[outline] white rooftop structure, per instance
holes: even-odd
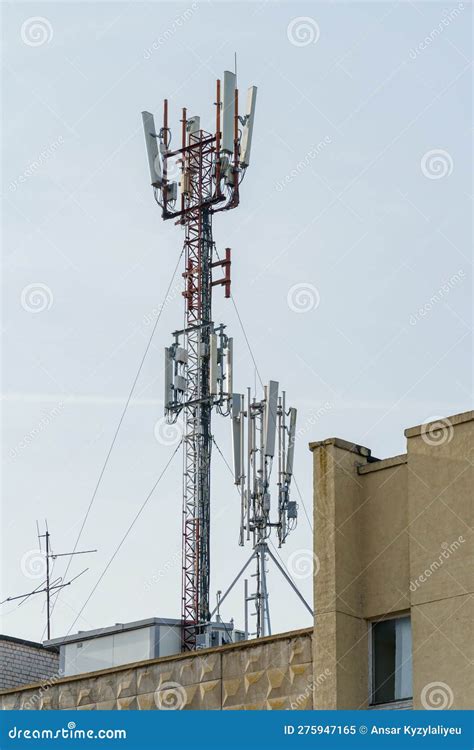
[[[101,670],[125,664],[177,654],[181,652],[181,619],[150,618],[127,623],[118,623],[112,626],[81,632],[45,641],[43,646],[57,646],[60,651],[60,672],[66,676]],[[234,630],[234,623],[212,622],[205,635],[201,636],[200,647],[204,648],[222,645],[243,639],[243,633]]]

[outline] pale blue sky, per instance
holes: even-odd
[[[403,429],[436,416],[465,411],[472,403],[470,240],[471,168],[471,6],[465,2],[277,3],[37,2],[4,4],[3,153],[4,251],[2,593],[19,594],[40,582],[24,576],[25,554],[36,547],[35,518],[48,518],[56,551],[72,548],[150,331],[149,316],[162,300],[182,245],[181,229],[162,222],[150,189],[140,113],[145,108],[160,115],[162,98],[168,95],[176,138],[180,107],[201,115],[202,126],[212,128],[215,79],[238,58],[239,87],[259,86],[253,153],[238,210],[215,218],[217,247],[233,247],[233,291],[264,380],[278,379],[299,411],[300,438],[294,470],[309,513],[312,506],[310,441],[335,435],[368,446],[379,458],[405,451]],[[154,427],[162,412],[162,349],[182,319],[182,299],[176,293],[165,309],[130,408],[79,546],[99,548],[86,575],[62,594],[54,615],[53,636],[66,633],[172,450],[155,440]],[[84,629],[152,616],[180,616],[180,461],[164,479],[73,629]],[[212,588],[225,588],[250,551],[237,548],[238,500],[225,465],[215,454]],[[42,602],[37,598],[19,609],[3,605],[2,633],[40,640],[43,628]],[[227,323],[238,352],[236,388],[254,384],[254,370],[231,303],[216,293],[214,318]],[[311,619],[271,571],[271,603],[275,631],[309,625]],[[311,530],[301,507],[299,527],[281,552],[283,560],[312,545]],[[291,289],[302,283],[319,303],[300,315],[287,300]],[[28,288],[45,284],[48,310],[28,312]],[[230,460],[229,425],[214,417],[216,439]],[[222,613],[242,626],[241,588]],[[306,16],[315,41],[291,35],[292,22]],[[303,577],[300,588],[311,597],[311,580]],[[76,559],[70,571],[80,572],[84,560]],[[39,36],[31,21],[39,16]]]

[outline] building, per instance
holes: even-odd
[[[57,648],[53,647],[47,648],[43,644],[0,634],[0,690],[13,688],[30,683],[47,680],[54,676],[59,677],[59,653]]]
[[[406,430],[407,452],[381,461],[373,457],[369,449],[337,438],[311,443],[314,480],[314,589],[315,611],[314,628],[182,654],[170,655],[62,678],[53,682],[0,691],[2,708],[155,709],[280,709],[441,708],[466,709],[474,707],[473,570],[473,515],[474,411]]]
[[[180,619],[158,618],[150,618],[129,623],[118,623],[113,626],[87,631],[83,631],[60,638],[53,639],[45,642],[45,646],[59,650],[59,668],[62,675],[68,676],[116,667],[126,664],[179,654],[181,650],[181,623]],[[213,622],[201,638],[201,647],[214,647],[240,640],[244,637],[243,631],[234,630],[233,623]]]
[[[461,709],[474,708],[473,569],[473,513],[474,411],[405,430],[407,453],[383,460],[374,460],[369,449],[334,438],[309,445],[313,453],[315,553],[319,557],[314,582],[315,620],[313,651],[316,675],[328,668],[331,674],[315,693],[315,708],[342,709],[367,708],[370,704],[422,708],[431,704]]]

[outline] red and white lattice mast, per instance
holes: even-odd
[[[183,329],[175,331],[173,344],[165,350],[165,413],[170,422],[183,421],[182,628],[182,649],[195,649],[197,636],[210,618],[209,596],[210,574],[210,477],[212,434],[210,417],[214,408],[222,414],[230,414],[232,399],[232,340],[225,334],[225,325],[215,325],[212,318],[212,290],[217,284],[224,287],[226,297],[230,297],[230,249],[226,249],[223,259],[218,256],[212,234],[212,220],[215,213],[237,207],[239,203],[239,186],[249,163],[257,88],[249,87],[245,115],[239,116],[236,75],[226,70],[221,93],[221,81],[217,80],[215,128],[214,134],[201,129],[199,117],[188,117],[186,109],[182,110],[179,148],[171,148],[171,132],[168,122],[168,101],[164,100],[163,127],[156,132],[153,114],[142,112],[152,186],[164,220],[173,219],[184,228],[184,281],[185,319]]]
[[[239,489],[241,504],[239,544],[252,543],[252,554],[219,602],[225,599],[253,560],[256,564],[256,592],[245,598],[247,638],[249,634],[247,612],[250,601],[255,607],[257,637],[271,633],[266,566],[271,559],[308,610],[312,610],[268,546],[272,532],[281,546],[297,523],[297,503],[290,500],[296,426],[296,408],[286,408],[285,392],[280,395],[278,382],[269,380],[261,400],[233,392],[233,346],[223,324],[215,325],[212,316],[212,290],[217,284],[224,287],[226,298],[230,297],[231,249],[226,248],[224,258],[219,257],[212,237],[212,221],[214,213],[235,208],[239,203],[239,187],[249,163],[257,90],[253,85],[248,91],[245,115],[239,116],[235,74],[225,71],[221,97],[221,81],[217,80],[215,133],[204,131],[197,116],[188,118],[186,109],[182,110],[179,148],[171,149],[171,133],[168,123],[168,101],[164,101],[163,127],[156,133],[153,114],[142,112],[152,185],[164,219],[173,219],[184,228],[184,287],[185,313],[184,328],[175,331],[173,343],[165,351],[165,413],[170,424],[183,419],[182,585],[182,650],[193,650],[219,606],[211,614],[209,605],[210,579],[210,482],[212,436],[211,417],[213,409],[232,419],[234,481]],[[271,475],[275,456],[276,489],[271,490]],[[272,493],[278,499],[272,510]]]

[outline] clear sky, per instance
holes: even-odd
[[[244,182],[240,208],[215,218],[215,238],[219,248],[233,248],[233,293],[263,380],[278,379],[300,414],[295,474],[301,494],[299,527],[279,554],[292,567],[312,546],[311,519],[313,478],[308,442],[335,435],[365,445],[379,458],[405,452],[404,428],[472,408],[470,239],[471,169],[471,6],[466,2],[271,3],[183,2],[4,3],[3,104],[3,406],[2,598],[27,591],[41,583],[41,560],[35,569],[36,521],[47,517],[56,553],[73,548],[121,413],[181,249],[183,232],[170,222],[163,224],[150,187],[140,112],[145,108],[160,115],[162,99],[167,95],[176,140],[181,106],[201,116],[202,127],[212,128],[215,79],[237,59],[240,90],[253,83],[259,87],[252,162]],[[80,540],[79,549],[99,548],[98,554],[75,558],[68,575],[90,570],[61,594],[54,612],[53,635],[153,616],[180,616],[181,467],[177,456],[86,605],[82,608],[174,449],[155,425],[162,415],[163,349],[184,314],[179,289],[173,287]],[[238,548],[238,498],[226,465],[215,452],[213,480],[212,590],[225,589],[251,550]],[[38,595],[22,606],[2,605],[1,632],[40,641],[44,626],[44,598]],[[255,384],[255,372],[233,305],[216,292],[214,320],[225,322],[236,339],[236,389]],[[272,569],[270,573],[271,609],[275,631],[307,626],[311,619]],[[214,417],[215,439],[230,461],[230,426],[219,416]],[[241,586],[221,613],[243,626]],[[311,599],[311,578],[297,569],[300,588]],[[58,559],[54,576],[64,575],[65,564]]]

